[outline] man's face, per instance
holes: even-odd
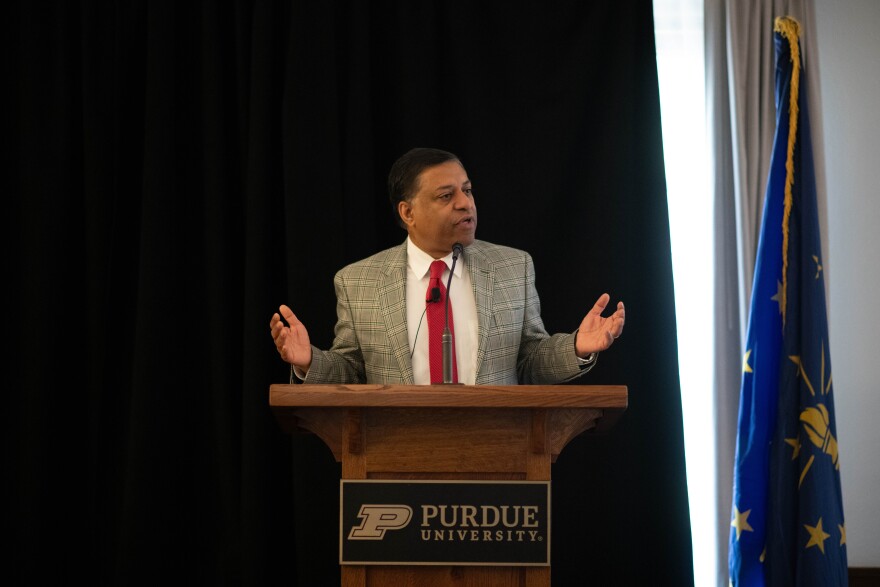
[[[452,247],[457,241],[466,247],[474,242],[477,222],[477,214],[470,181],[462,165],[454,160],[424,170],[419,177],[418,190],[413,198],[408,202],[401,202],[397,208],[406,225],[410,237],[417,246],[435,258],[444,257],[452,251]]]

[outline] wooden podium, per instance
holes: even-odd
[[[550,481],[552,464],[572,438],[583,432],[608,430],[627,407],[628,395],[626,386],[521,385],[517,386],[420,385],[330,385],[274,384],[270,386],[270,405],[283,429],[289,433],[308,431],[323,439],[341,465],[343,479]],[[342,587],[409,586],[550,586],[550,566],[382,565],[341,565]]]

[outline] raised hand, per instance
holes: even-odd
[[[280,305],[278,313],[274,313],[270,320],[270,330],[277,349],[282,359],[304,371],[308,371],[312,358],[312,353],[309,335],[303,323],[299,320],[288,306]]]
[[[613,343],[622,333],[625,321],[625,309],[622,301],[618,302],[616,311],[610,316],[606,317],[601,316],[610,300],[609,294],[603,293],[583,319],[578,330],[575,346],[578,356],[585,357],[591,353],[603,351],[610,347]]]

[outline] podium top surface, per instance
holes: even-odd
[[[615,385],[524,385],[502,386],[450,384],[422,385],[382,385],[372,384],[350,385],[324,384],[271,384],[270,389],[270,405],[275,408],[318,407],[376,407],[409,408],[592,408],[617,411],[625,410],[628,404],[627,386]]]

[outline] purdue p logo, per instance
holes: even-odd
[[[360,507],[358,517],[362,520],[359,526],[352,527],[348,536],[348,540],[383,540],[386,530],[398,530],[406,527],[412,516],[412,509],[405,505],[371,505],[365,504]]]

